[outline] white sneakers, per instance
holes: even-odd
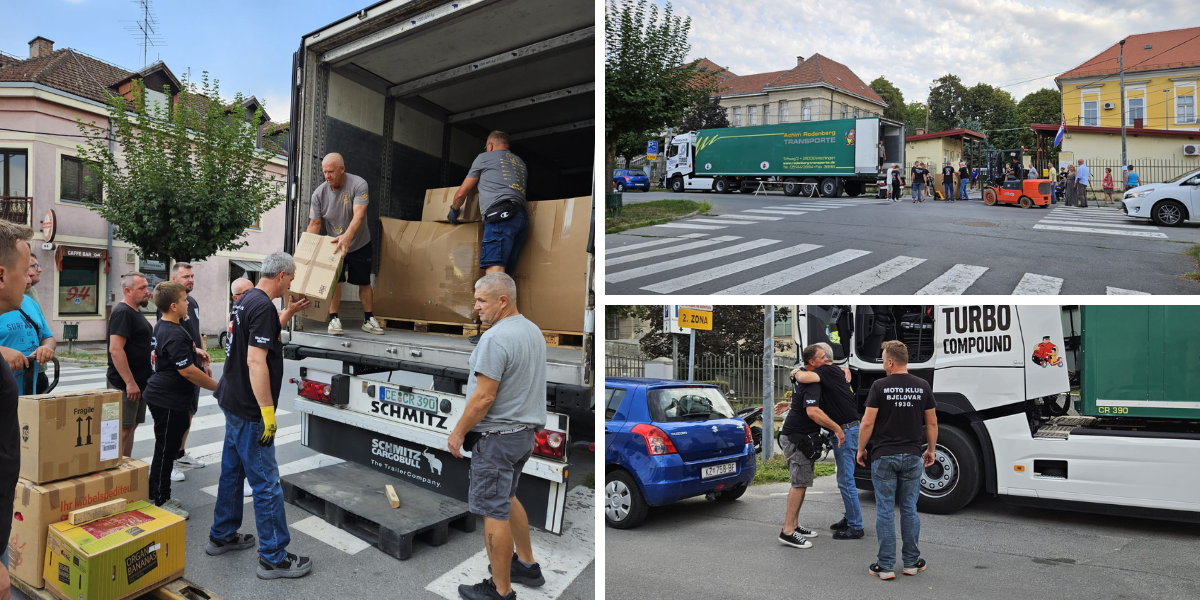
[[[344,331],[339,318],[335,317],[329,321],[328,326],[328,334],[338,336],[344,335]]]
[[[243,493],[244,497],[250,497],[254,494],[248,480],[244,480],[244,486]]]
[[[180,458],[176,459],[175,464],[176,467],[203,468],[207,465],[201,459],[196,458],[185,452],[185,454]]]
[[[374,317],[372,317],[363,324],[362,329],[368,333],[381,335],[385,332]]]
[[[174,482],[182,482],[186,480],[184,472],[177,469],[172,469],[170,479]]]

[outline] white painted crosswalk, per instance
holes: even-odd
[[[1086,208],[1062,206],[1051,209],[1048,214],[1032,227],[1036,230],[1157,239],[1168,239],[1168,235],[1161,231],[1148,220],[1130,218],[1119,210],[1108,208]]]

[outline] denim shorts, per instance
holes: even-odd
[[[485,223],[479,263],[480,268],[485,269],[492,266],[501,266],[505,268],[505,272],[510,274],[514,271],[520,250],[526,238],[528,231],[528,214],[522,210],[516,212],[510,219],[495,223]]]
[[[535,443],[535,432],[530,428],[515,433],[486,435],[477,441],[472,451],[471,464],[471,478],[468,497],[468,505],[470,512],[501,521],[508,521],[511,507],[511,500],[516,494],[522,469],[531,456]]]

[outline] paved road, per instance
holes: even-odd
[[[653,510],[641,528],[625,531],[606,528],[606,596],[607,600],[721,598],[760,600],[767,598],[869,598],[976,599],[1044,598],[1092,600],[1103,598],[1193,599],[1200,588],[1200,575],[1195,568],[1195,547],[1200,525],[1017,508],[992,498],[981,498],[954,515],[921,515],[921,550],[930,567],[913,578],[897,574],[897,580],[881,581],[866,574],[877,550],[873,493],[861,492],[867,535],[862,540],[832,541],[828,527],[841,517],[842,506],[833,477],[820,477],[810,490],[801,511],[801,523],[819,531],[811,549],[797,549],[778,544],[788,483],[753,487],[739,502],[719,503],[696,499]]]
[[[256,553],[252,550],[210,558],[203,550],[211,524],[220,469],[220,447],[224,433],[224,416],[209,392],[202,390],[201,402],[186,446],[194,456],[211,461],[205,468],[186,470],[187,481],[172,484],[172,492],[191,514],[187,524],[187,578],[229,600],[252,598],[384,598],[457,599],[455,584],[464,579],[474,584],[487,576],[481,523],[475,533],[464,533],[451,527],[448,544],[434,548],[417,541],[411,559],[399,561],[298,507],[287,504],[285,509],[292,540],[288,551],[313,557],[314,573],[299,580],[260,581],[255,575]],[[594,453],[575,451],[572,455],[566,520],[573,522],[562,536],[533,531],[535,552],[545,568],[546,588],[517,588],[521,599],[594,599],[594,491],[578,484],[594,470]],[[293,410],[293,388],[286,380],[299,376],[300,365],[340,372],[340,363],[315,359],[285,361],[284,392],[280,399],[276,453],[281,473],[296,473],[341,461],[314,451],[299,443],[300,415]],[[104,388],[104,368],[64,366],[58,391]],[[153,451],[152,418],[135,432],[134,456],[148,461]],[[402,383],[431,389],[433,380],[427,376],[411,376]],[[253,509],[249,504],[240,531],[255,534]],[[552,568],[555,563],[572,563],[575,567],[556,574]],[[23,594],[13,589],[14,599],[27,600]],[[214,366],[214,374],[219,380],[221,363]],[[578,541],[583,538],[590,540],[585,550]]]
[[[1086,209],[1061,206],[1024,210],[1014,206],[987,207],[978,199],[966,202],[893,203],[871,198],[789,198],[776,191],[765,195],[699,193],[675,194],[654,192],[624,194],[626,204],[665,198],[703,199],[713,204],[712,214],[605,236],[605,293],[610,294],[765,294],[770,293],[849,294],[1200,294],[1200,284],[1180,277],[1197,266],[1183,251],[1200,240],[1200,222],[1167,229],[1124,216],[1118,209],[1094,206]]]

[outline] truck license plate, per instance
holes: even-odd
[[[737,463],[726,463],[726,464],[711,466],[702,468],[701,475],[702,480],[723,475],[736,473]]]
[[[437,413],[439,401],[437,397],[417,393],[407,392],[403,392],[397,389],[380,386],[379,389],[380,400],[397,404],[405,407],[409,407],[428,412]]]

